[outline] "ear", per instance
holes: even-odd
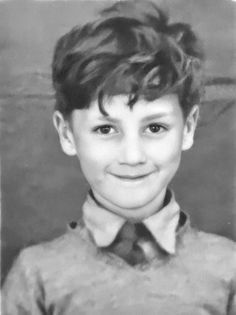
[[[61,146],[62,149],[64,153],[70,156],[72,156],[76,155],[76,148],[75,146],[73,134],[68,122],[59,111],[55,111],[53,114],[53,122],[56,129],[58,133]]]
[[[199,116],[199,107],[198,105],[194,105],[187,117],[185,121],[184,132],[183,136],[182,149],[183,151],[187,150],[191,148],[194,142],[194,136],[198,120]]]

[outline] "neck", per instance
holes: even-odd
[[[92,192],[92,195],[96,202],[102,207],[128,220],[133,221],[141,221],[149,217],[160,210],[163,206],[165,201],[166,192],[166,188],[165,188],[153,199],[146,204],[142,205],[139,207],[134,208],[130,209],[120,207],[117,205],[104,198],[100,195],[95,192]]]

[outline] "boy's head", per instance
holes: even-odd
[[[101,13],[101,18],[80,28],[75,28],[58,41],[55,51],[53,63],[53,80],[56,93],[56,109],[54,115],[54,122],[59,135],[63,151],[69,155],[77,155],[80,161],[81,168],[97,200],[112,211],[128,218],[143,218],[156,211],[163,201],[167,187],[178,169],[182,150],[188,150],[192,145],[198,114],[198,106],[201,89],[201,63],[202,53],[196,37],[187,24],[169,24],[165,14],[149,2],[119,2]]]
[[[100,110],[105,114],[103,106],[103,97],[124,94],[129,96],[127,105],[132,107],[138,99],[153,100],[164,94],[177,93],[184,116],[186,117],[193,105],[198,104],[201,92],[201,64],[202,52],[198,40],[189,25],[181,23],[170,24],[165,13],[155,6],[152,2],[142,1],[122,1],[101,12],[100,18],[81,27],[76,27],[59,39],[55,49],[52,67],[53,71],[53,82],[56,93],[56,107],[66,118],[75,109],[81,109],[88,108],[93,100],[99,100]]]

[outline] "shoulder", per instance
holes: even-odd
[[[236,242],[227,238],[226,237],[211,233],[201,231],[195,228],[191,228],[191,238],[192,242],[196,243],[198,247],[206,250],[204,251],[209,251],[209,253],[216,254],[220,254],[218,255],[222,256],[222,254],[226,257],[230,256],[235,258],[236,252]]]
[[[78,227],[75,230],[71,230],[59,237],[51,241],[42,243],[25,248],[19,254],[5,280],[3,290],[6,303],[6,307],[12,308],[11,304],[15,306],[21,304],[30,308],[33,305],[38,301],[42,301],[47,296],[50,301],[56,300],[61,293],[67,294],[81,283],[85,283],[89,278],[92,270],[96,275],[95,267],[97,260],[97,249],[90,240],[85,229]],[[37,312],[29,311],[27,314],[40,314]],[[30,299],[30,305],[28,305],[27,299]],[[11,312],[11,314],[19,314],[16,312]]]
[[[186,257],[194,263],[199,265],[206,269],[211,270],[215,273],[223,276],[229,279],[234,279],[236,282],[236,244],[234,241],[222,236],[211,233],[204,232],[194,228],[190,228],[186,236],[184,241],[185,243]]]
[[[70,266],[75,265],[79,266],[84,264],[84,259],[89,259],[88,256],[93,256],[92,253],[95,254],[96,250],[95,246],[93,245],[91,241],[88,241],[88,237],[83,229],[78,227],[73,230],[69,230],[62,235],[50,241],[40,243],[36,245],[30,246],[22,250],[21,251],[15,263],[15,264],[20,265],[22,269],[24,269],[26,273],[37,273],[47,278],[51,275],[55,276],[63,270],[67,269],[70,262]]]
[[[38,244],[29,246],[22,249],[17,259],[23,264],[29,265],[35,267],[48,263],[53,259],[53,260],[57,259],[61,256],[62,257],[70,254],[73,248],[73,239],[70,234],[66,233],[54,239],[49,241],[45,241]]]

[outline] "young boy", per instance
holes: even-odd
[[[168,186],[179,166],[182,151],[191,148],[198,119],[201,90],[202,53],[198,40],[189,25],[181,23],[170,24],[166,15],[151,2],[131,2],[121,1],[103,11],[98,20],[73,29],[58,41],[53,60],[53,81],[56,93],[56,106],[53,118],[59,136],[62,149],[68,155],[77,155],[83,173],[91,188],[82,209],[83,215],[81,222],[71,224],[69,231],[58,239],[23,250],[9,273],[3,289],[3,314],[67,314],[135,314],[188,315],[206,314],[217,315],[236,314],[236,252],[234,243],[222,237],[201,232],[191,228],[188,215],[181,210]]]

